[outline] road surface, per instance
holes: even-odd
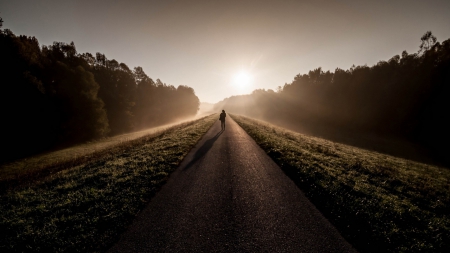
[[[220,121],[216,122],[184,160],[168,181],[139,215],[121,237],[120,241],[110,249],[110,252],[356,252],[342,237],[336,230],[309,201],[299,189],[282,171],[233,120],[227,117],[226,130],[221,132]]]

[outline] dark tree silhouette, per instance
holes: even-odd
[[[427,51],[437,42],[437,38],[434,35],[433,36],[431,31],[427,31],[421,38],[422,43],[421,43],[419,52],[422,52]]]
[[[405,51],[386,61],[381,61],[371,67],[365,66],[352,66],[349,70],[336,69],[334,73],[317,68],[306,74],[295,76],[293,81],[279,88],[277,92],[270,90],[257,90],[249,95],[230,97],[216,104],[216,112],[224,109],[228,112],[241,114],[265,120],[295,129],[326,136],[335,135],[357,136],[356,134],[367,134],[379,136],[383,138],[401,140],[417,144],[429,150],[435,157],[436,161],[450,165],[449,153],[450,127],[447,117],[450,113],[450,40],[439,43],[430,31],[422,35],[419,53],[410,55]]]
[[[0,29],[0,76],[2,87],[0,95],[0,112],[2,116],[2,124],[0,124],[1,146],[2,150],[0,162],[28,155],[61,145],[66,145],[167,123],[174,120],[195,115],[198,109],[199,101],[192,88],[185,86],[176,87],[162,83],[158,78],[156,83],[146,75],[141,67],[137,67],[132,70],[124,63],[120,63],[113,59],[109,60],[105,55],[98,53],[94,56],[90,53],[78,54],[74,43],[54,42],[53,45],[41,47],[35,37],[17,36],[9,29]],[[0,17],[0,28],[3,21]]]

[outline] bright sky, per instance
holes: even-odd
[[[386,60],[406,49],[410,53],[418,52],[421,36],[430,29],[440,42],[450,38],[450,0],[378,0],[374,1],[346,0],[245,1],[183,0],[118,0],[114,1],[98,0],[0,0],[0,16],[4,21],[4,28],[10,29],[16,34],[23,34],[37,37],[42,45],[49,45],[55,41],[74,42],[79,52],[104,53],[107,57],[127,64],[130,68],[141,66],[148,75],[155,80],[159,78],[167,84],[192,86],[202,102],[217,102],[229,96],[248,93],[257,88],[274,89],[292,81],[296,74],[303,74],[318,67],[333,71],[337,68],[348,69],[354,64],[371,66],[382,60]]]

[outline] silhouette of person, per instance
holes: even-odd
[[[223,131],[225,128],[225,120],[226,114],[224,110],[222,110],[222,114],[221,112],[219,119],[221,122],[221,127]]]

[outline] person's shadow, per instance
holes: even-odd
[[[195,153],[191,161],[185,166],[183,170],[187,170],[188,169],[197,161],[202,157],[210,150],[214,143],[224,131],[224,129],[223,129],[219,132],[213,137],[206,141],[205,142]]]

